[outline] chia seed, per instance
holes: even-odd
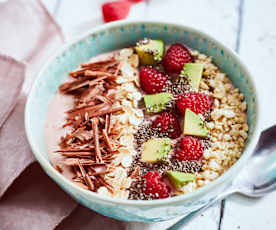
[[[151,124],[148,124],[146,125],[143,124],[138,127],[138,131],[134,134],[134,137],[137,145],[138,151],[139,149],[143,143],[154,137],[155,138],[157,138],[168,137],[168,133],[162,133],[160,132],[160,128],[155,128],[151,127]]]
[[[175,97],[179,95],[180,94],[191,91],[191,87],[187,78],[183,77],[178,77],[174,80],[169,82],[167,85],[166,89],[164,91],[172,93],[173,96]]]

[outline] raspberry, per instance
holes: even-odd
[[[102,12],[104,21],[106,22],[117,21],[115,20],[125,19],[128,15],[131,7],[131,3],[127,1],[121,0],[117,0],[119,1],[107,2],[102,5]]]
[[[192,111],[197,114],[203,114],[203,115],[210,111],[213,105],[213,99],[212,97],[202,93],[194,92],[190,92],[188,93],[184,93],[178,96],[176,103],[176,105],[179,111],[184,115],[185,113],[186,108],[190,109]]]
[[[173,114],[169,112],[162,112],[155,120],[153,123],[153,128],[158,128],[159,132],[163,134],[167,134],[168,137],[172,138],[176,138],[180,136],[181,132],[180,126],[177,118],[176,115]]]
[[[168,84],[168,80],[167,76],[151,67],[145,67],[140,70],[140,80],[141,88],[147,93],[152,94],[160,92],[162,92],[167,85]]]
[[[146,0],[127,0],[130,2],[136,3],[141,2]]]
[[[192,55],[191,55],[189,51],[186,47],[179,43],[178,43],[171,45],[163,59],[163,65],[166,71],[169,72],[180,73],[182,70],[185,63],[188,63],[193,61]]]
[[[203,146],[201,142],[197,139],[193,137],[189,136],[187,136],[181,139],[181,148],[176,154],[176,158],[181,161],[191,161],[195,160],[197,161],[201,160],[201,159],[203,155]]]
[[[150,171],[145,175],[144,174],[143,178],[145,182],[144,186],[143,191],[145,194],[153,194],[153,198],[155,199],[166,198],[170,196],[170,188],[162,180],[161,182],[162,177],[160,173],[158,172]]]

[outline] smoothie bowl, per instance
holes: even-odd
[[[258,120],[257,96],[252,79],[246,68],[233,52],[206,34],[181,25],[155,22],[116,22],[96,28],[59,51],[42,69],[29,95],[26,107],[25,122],[27,136],[35,156],[47,174],[69,194],[80,203],[106,216],[128,221],[161,221],[192,212],[207,203],[226,187],[237,174],[254,149],[259,133],[257,126]]]

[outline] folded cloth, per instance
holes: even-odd
[[[88,209],[84,207],[79,205],[61,224],[57,226],[56,230],[91,230],[122,230],[126,229],[125,223],[121,221],[116,220],[103,216]],[[142,228],[137,228],[140,229]]]
[[[3,55],[0,54],[0,84],[1,88],[0,95],[0,127],[1,127],[14,107],[18,96],[21,90],[24,81],[25,71],[25,64],[12,58],[7,56]],[[2,186],[1,185],[1,180],[0,183],[0,196],[1,194],[1,190]],[[1,172],[0,175],[2,175]]]
[[[13,229],[22,230],[20,229],[37,230],[47,230],[54,229],[62,219],[70,214],[74,203],[71,198],[56,185],[42,170],[37,162],[26,169],[19,178],[16,179],[11,187],[10,187],[2,198],[0,204],[0,225],[6,230]]]
[[[0,36],[0,176],[0,228],[7,230],[54,229],[62,220],[62,219],[70,214],[77,204],[59,188],[54,182],[50,180],[37,164],[29,168],[20,176],[23,170],[35,161],[25,135],[24,126],[24,108],[27,94],[35,76],[41,65],[54,50],[63,43],[63,36],[59,28],[39,0],[9,0],[0,4],[0,27],[1,31]],[[22,83],[26,75],[26,80],[22,89]],[[14,184],[13,182],[19,176]]]

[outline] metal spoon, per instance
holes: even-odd
[[[247,164],[233,181],[229,188],[215,198],[209,203],[205,206],[191,213],[180,220],[168,229],[166,230],[179,230],[186,224],[206,210],[218,201],[219,201],[232,194],[237,193],[244,195],[248,197],[261,197],[271,192],[276,189],[276,125],[269,128],[262,132],[256,148],[252,156],[249,160]]]

